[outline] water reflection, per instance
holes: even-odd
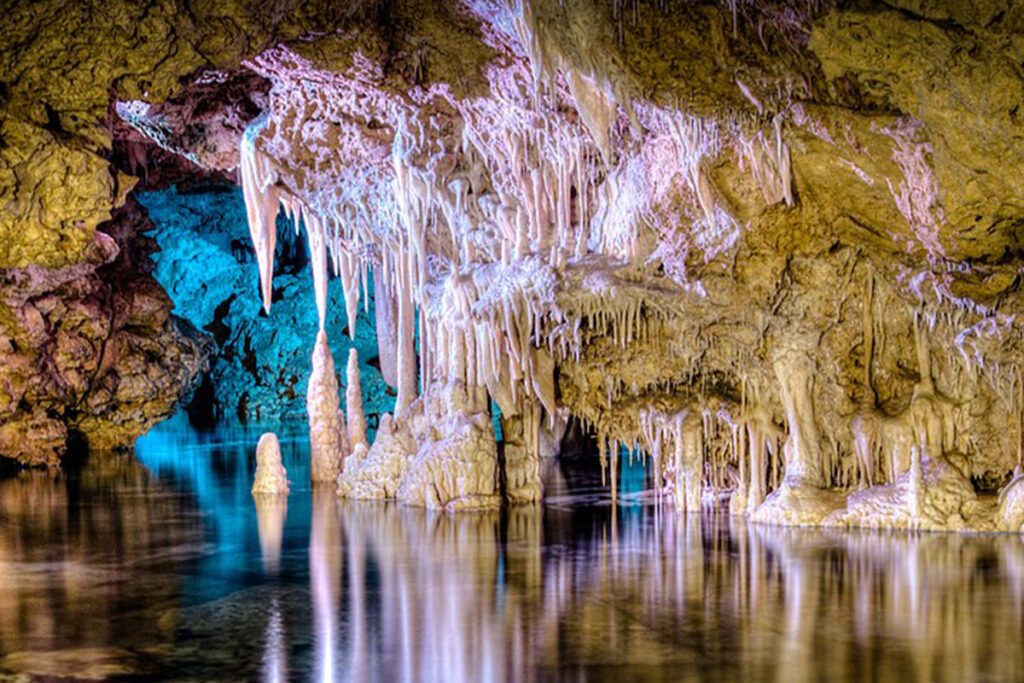
[[[112,457],[63,472],[28,471],[0,480],[0,670],[11,669],[44,677],[99,677],[140,670],[148,659],[173,640],[173,620],[181,584],[180,570],[186,558],[202,544],[198,528],[183,516],[182,500],[158,486],[150,472],[131,457]]]
[[[599,492],[600,473],[575,460],[548,464],[563,484],[547,506],[454,517],[394,506],[338,501],[330,490],[311,490],[301,464],[309,457],[301,440],[286,441],[285,456],[294,485],[288,498],[252,498],[250,458],[260,430],[221,437],[171,436],[145,446],[139,458],[98,461],[62,475],[28,473],[0,481],[0,672],[48,676],[141,676],[169,680],[509,681],[514,680],[856,680],[1021,680],[1024,674],[1024,546],[1020,538],[830,532],[753,527],[726,517],[681,517],[622,490],[627,507],[612,508]]]
[[[918,680],[1019,680],[1022,675],[1021,545],[1018,538],[837,534],[754,527],[723,517],[704,520],[657,514],[653,507],[614,528],[612,512],[514,510],[507,515],[437,516],[391,507],[345,504],[340,509],[346,547],[349,609],[342,619],[352,637],[340,643],[350,664],[343,679],[364,681],[369,671],[385,680],[509,680],[618,678],[626,668],[642,678],[779,680],[870,680],[905,676]]]

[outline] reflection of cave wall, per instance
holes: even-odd
[[[174,188],[140,194],[140,201],[147,206],[156,228],[153,234],[161,249],[154,257],[157,265],[154,275],[175,303],[175,312],[212,335],[219,348],[199,400],[213,400],[216,414],[230,418],[292,418],[305,416],[305,393],[310,371],[310,356],[317,329],[313,284],[308,274],[308,246],[282,219],[276,256],[277,273],[274,280],[274,304],[269,315],[262,311],[244,204],[239,189],[222,186],[210,186],[197,191],[181,192]],[[378,370],[372,299],[368,313],[360,307],[354,343],[349,337],[342,288],[335,279],[328,287],[331,304],[326,325],[344,385],[344,361],[353,345],[359,353],[364,393],[372,428],[376,414],[392,409],[393,399]]]
[[[63,473],[28,471],[0,481],[0,565],[4,568],[0,584],[0,649],[2,669],[12,665],[51,672],[55,675],[91,677],[86,664],[102,659],[102,648],[117,646],[130,653],[132,647],[171,641],[174,634],[174,616],[182,586],[176,570],[182,559],[202,543],[201,528],[181,523],[185,506],[183,498],[159,489],[149,471],[129,456],[96,457]],[[63,659],[46,655],[48,651],[64,649]],[[140,605],[154,606],[151,610],[138,609]],[[131,662],[146,658],[127,656]]]

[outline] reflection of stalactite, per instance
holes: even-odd
[[[315,670],[319,681],[334,681],[338,673],[337,652],[339,648],[339,633],[338,614],[341,584],[342,539],[335,494],[332,487],[315,487],[313,494],[313,499],[309,554],[311,591],[315,634]]]
[[[279,597],[275,595],[271,598],[270,613],[264,635],[264,646],[262,664],[262,680],[267,683],[277,683],[289,680],[286,638],[280,605]]]
[[[503,523],[497,514],[432,518],[417,511],[344,506],[349,563],[350,602],[347,612],[351,671],[378,671],[383,678],[411,680],[496,680],[544,678],[551,669],[616,658],[631,662],[662,661],[664,666],[678,666],[678,641],[663,633],[734,634],[723,649],[704,652],[699,665],[729,678],[804,680],[859,677],[864,656],[873,656],[873,676],[889,679],[911,662],[916,674],[927,679],[940,670],[965,680],[980,670],[1011,678],[1024,672],[1024,659],[1019,652],[995,661],[985,649],[986,638],[1023,637],[1019,605],[1009,599],[996,605],[967,604],[972,590],[1010,591],[1024,561],[1005,551],[1007,539],[934,536],[902,539],[870,534],[834,535],[755,526],[721,517],[678,516],[650,506],[638,516],[612,515],[581,527],[582,520],[565,511],[515,508]],[[381,631],[369,629],[365,593],[371,584],[380,593]],[[566,551],[545,552],[552,540]],[[375,583],[366,572],[371,565],[379,571]],[[890,639],[886,652],[878,651],[880,639]],[[816,656],[827,643],[828,661]],[[551,646],[571,641],[570,649]]]

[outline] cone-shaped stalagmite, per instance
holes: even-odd
[[[340,473],[343,459],[346,450],[339,433],[339,390],[333,357],[330,350],[325,331],[319,331],[312,357],[312,369],[307,392],[307,408],[310,432],[311,476],[312,481],[335,481]]]
[[[288,493],[289,489],[287,474],[283,465],[279,441],[276,435],[272,433],[266,433],[261,436],[257,446],[256,457],[257,465],[252,490],[252,494],[269,494]]]

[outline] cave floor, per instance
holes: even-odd
[[[0,481],[0,679],[249,680],[624,680],[872,680],[905,677],[923,680],[1020,680],[1024,675],[1024,650],[998,644],[1024,642],[1024,543],[1019,536],[848,532],[756,526],[722,514],[681,517],[646,494],[641,463],[623,463],[618,506],[613,506],[594,459],[553,460],[545,466],[547,505],[486,514],[442,515],[391,505],[339,501],[331,490],[312,490],[308,481],[308,444],[301,431],[277,428],[292,487],[287,500],[255,500],[250,494],[257,426],[199,433],[175,417],[139,441],[135,456],[91,460],[56,474],[25,472]]]

